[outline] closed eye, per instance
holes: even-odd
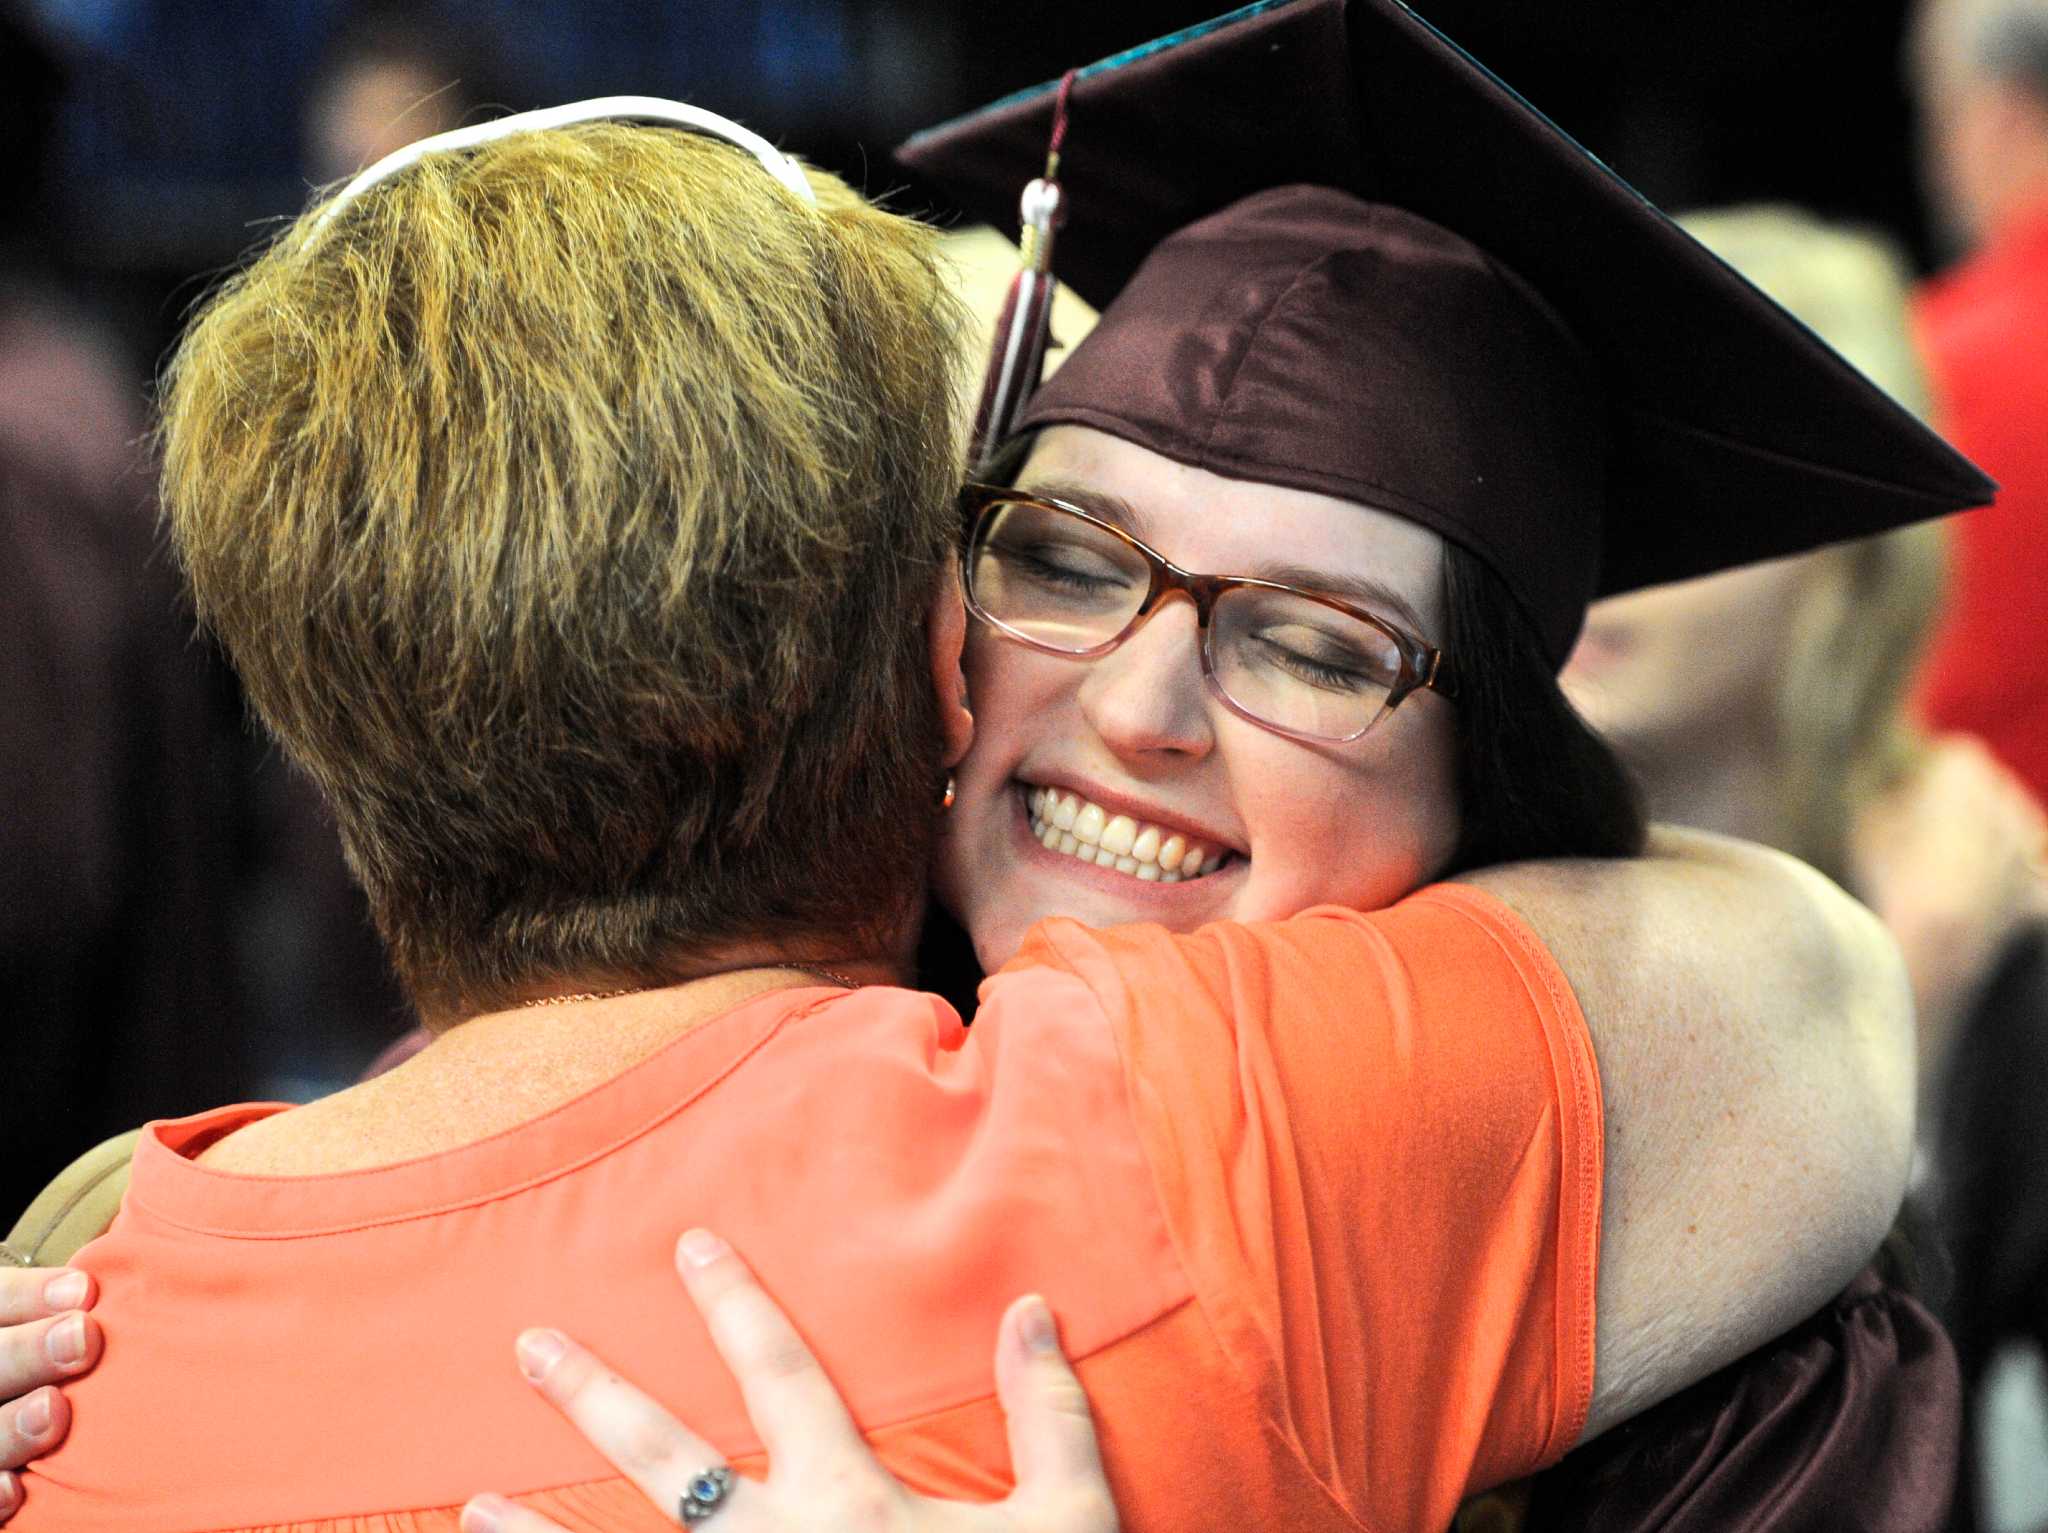
[[[989,548],[1009,575],[1055,588],[1081,592],[1097,592],[1125,588],[1131,583],[1131,573],[1091,549],[1056,540],[1024,541],[991,542]]]
[[[1362,648],[1348,632],[1342,636],[1323,631],[1322,626],[1303,621],[1291,621],[1254,629],[1245,634],[1243,642],[1254,647],[1258,662],[1312,685],[1331,691],[1356,692],[1368,688],[1387,689],[1394,685],[1401,672],[1401,657],[1390,642],[1375,648]]]

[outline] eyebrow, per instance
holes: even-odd
[[[1143,540],[1151,535],[1148,519],[1137,508],[1124,498],[1078,483],[1062,480],[1032,480],[1017,487],[1025,493],[1066,502]]]
[[[1391,585],[1375,577],[1337,573],[1297,563],[1284,562],[1264,565],[1252,570],[1231,572],[1238,577],[1266,580],[1351,603],[1400,622],[1415,637],[1424,637],[1428,629],[1413,604]],[[1143,540],[1150,541],[1149,521],[1126,499],[1071,481],[1034,479],[1017,486],[1022,492],[1066,502]]]

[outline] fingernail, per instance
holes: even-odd
[[[459,1522],[460,1533],[499,1533],[503,1516],[510,1508],[510,1504],[493,1495],[482,1495],[472,1499],[464,1508]]]
[[[20,1503],[20,1491],[17,1477],[11,1472],[0,1472],[0,1517],[10,1516]]]
[[[22,1439],[36,1439],[42,1437],[51,1427],[53,1390],[46,1389],[37,1392],[23,1403],[17,1415],[17,1432]]]
[[[45,1352],[53,1363],[61,1367],[72,1367],[82,1362],[86,1355],[86,1341],[85,1318],[83,1314],[75,1313],[62,1318],[45,1333]]]
[[[53,1310],[77,1309],[84,1305],[89,1295],[90,1280],[84,1272],[74,1270],[65,1272],[49,1281],[44,1288],[44,1300]]]
[[[534,1329],[522,1333],[516,1341],[516,1351],[521,1370],[528,1379],[535,1383],[542,1382],[566,1353],[566,1339],[556,1332],[544,1329]]]
[[[1057,1331],[1051,1311],[1043,1299],[1036,1295],[1028,1297],[1019,1311],[1019,1329],[1028,1348],[1039,1353],[1056,1354],[1059,1350]]]
[[[680,1238],[678,1246],[683,1257],[691,1266],[701,1268],[709,1265],[728,1253],[729,1248],[723,1240],[708,1230],[693,1229],[684,1233]]]

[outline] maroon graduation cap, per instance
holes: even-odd
[[[1228,476],[1324,491],[1400,513],[1473,550],[1502,576],[1561,663],[1591,598],[1812,548],[1988,502],[1995,486],[1976,468],[1399,0],[1267,0],[1073,73],[1058,169],[1058,277],[1104,311],[1101,323],[1039,390],[1035,354],[1008,358],[1015,429],[1079,422]],[[1059,85],[1021,93],[912,138],[897,155],[981,220],[1014,227],[1021,191],[1045,174]]]

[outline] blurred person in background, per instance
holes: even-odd
[[[79,1137],[195,1105],[252,1076],[224,904],[233,858],[216,777],[219,745],[208,666],[192,642],[176,576],[156,545],[153,490],[139,449],[142,395],[118,346],[61,285],[48,237],[53,212],[41,175],[65,67],[26,16],[0,7],[0,1055],[5,1083],[35,1080],[37,1091],[9,1090],[0,1121],[0,1197],[16,1207],[75,1153]]]
[[[228,696],[235,764],[250,785],[240,804],[241,872],[235,906],[239,974],[252,1022],[255,1080],[249,1087],[220,1087],[192,1099],[194,1104],[227,1094],[301,1101],[343,1088],[405,1023],[409,1010],[374,931],[361,891],[345,867],[330,814],[313,785],[244,724],[239,684],[222,666],[217,683]],[[404,144],[447,129],[514,95],[487,40],[462,27],[441,7],[366,0],[341,7],[306,90],[300,150],[306,178],[318,186],[344,179]]]
[[[345,8],[325,49],[307,93],[304,148],[306,176],[317,185],[344,179],[402,146],[470,121],[481,108],[513,106],[512,94],[494,51],[474,27],[463,28],[437,7],[390,0],[365,0]]]
[[[0,545],[0,622],[9,637],[0,671],[9,724],[0,736],[0,785],[9,808],[0,831],[0,1014],[12,1025],[5,1047],[9,1075],[51,1083],[0,1119],[0,1189],[16,1209],[90,1136],[227,1097],[305,1098],[343,1086],[400,1026],[405,1008],[317,794],[249,725],[238,684],[210,646],[193,640],[189,608],[159,541],[143,418],[143,372],[112,330],[70,296],[65,232],[74,222],[43,175],[69,75],[86,71],[31,19],[11,5],[0,11],[0,125],[5,147],[0,215]],[[309,176],[327,181],[504,92],[490,48],[458,31],[441,11],[372,3],[347,9],[336,23],[309,90],[302,151]]]
[[[1943,552],[1939,528],[1921,527],[1597,603],[1564,678],[1575,703],[1617,746],[1642,783],[1654,817],[1773,844],[1824,870],[1877,909],[1901,940],[1915,988],[1921,1047],[1921,1161],[1937,1250],[1922,1254],[1962,1366],[1970,1437],[1982,1439],[1982,1388],[1995,1349],[2012,1341],[2048,1355],[2048,1060],[2048,894],[2034,862],[2048,829],[2024,786],[1968,737],[1926,738],[1908,718],[1903,701],[1939,599]],[[1903,403],[1924,413],[1927,395],[1908,332],[1906,270],[1899,252],[1875,236],[1832,227],[1792,208],[1762,207],[1692,215],[1685,225]],[[1976,1529],[1982,1500],[1974,1475],[1965,1472],[1955,1526]]]
[[[1926,174],[1937,213],[1968,256],[1923,289],[1916,307],[1917,332],[1932,374],[1937,424],[2001,484],[1996,505],[1959,521],[1953,531],[1951,590],[1919,686],[1919,706],[1931,727],[1977,734],[2043,798],[2048,800],[2048,0],[1926,0],[1917,19],[1913,69],[1924,120]]]

